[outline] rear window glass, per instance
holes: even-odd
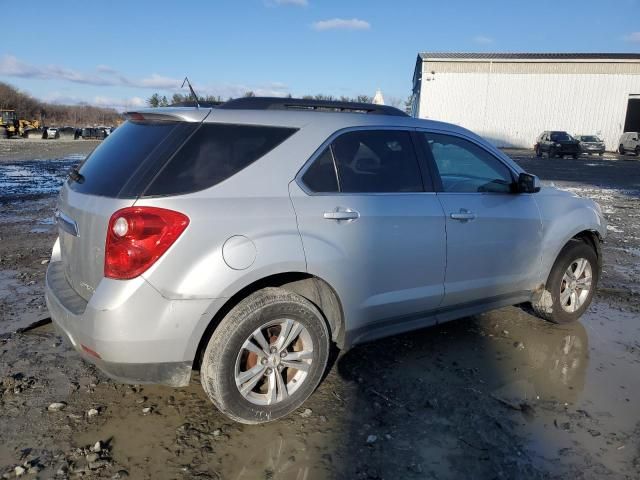
[[[145,192],[145,196],[170,195],[193,192],[214,186],[232,176],[269,152],[293,134],[297,129],[279,127],[221,124],[203,124],[173,157]]]
[[[182,142],[197,125],[177,122],[132,122],[128,121],[117,129],[92,152],[82,164],[79,170],[84,179],[82,182],[69,181],[70,188],[77,192],[115,198],[135,198],[144,189],[150,178],[149,173],[157,170],[167,158],[167,145],[177,141]]]

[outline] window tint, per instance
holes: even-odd
[[[337,138],[332,144],[332,148],[337,169],[340,191],[345,193],[406,192],[414,192],[423,191],[422,178],[410,134],[404,131],[388,130],[367,130],[346,133]]]
[[[141,172],[150,162],[156,164],[156,171],[166,159],[161,156],[162,146],[178,137],[182,140],[196,127],[185,123],[171,122],[135,122],[127,121],[97,147],[81,165],[79,172],[85,177],[83,183],[73,182],[69,183],[70,188],[81,193],[110,197],[134,197],[142,191],[131,192],[124,186],[143,179]]]
[[[444,192],[488,192],[507,193],[511,191],[513,180],[510,170],[505,165],[492,155],[480,147],[466,140],[454,136],[426,133],[425,136],[427,145],[432,155],[440,175]]]
[[[335,168],[330,148],[327,148],[320,156],[316,158],[312,164],[307,170],[302,178],[303,183],[312,191],[317,192],[331,193],[339,191]]]
[[[169,195],[192,192],[211,187],[227,179],[265,155],[294,133],[297,129],[287,128],[223,124],[203,124],[170,161],[146,191],[144,195]]]

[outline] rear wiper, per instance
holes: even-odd
[[[79,173],[79,169],[78,166],[73,166],[69,171],[69,178],[74,181],[78,183],[83,183],[85,179],[83,175]]]

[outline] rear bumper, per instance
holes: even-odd
[[[56,328],[83,358],[94,364],[110,377],[125,383],[155,383],[173,386],[184,386],[189,383],[194,350],[193,335],[211,300],[169,300],[163,297],[142,278],[126,281],[103,279],[88,302],[78,295],[67,282],[62,262],[51,262],[47,271],[45,293],[47,305]]]

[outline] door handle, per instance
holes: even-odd
[[[473,220],[477,217],[476,214],[469,211],[465,209],[460,209],[460,212],[456,213],[451,213],[450,216],[452,219],[464,222],[468,221]]]
[[[337,209],[330,212],[324,212],[323,217],[326,219],[339,221],[342,220],[354,220],[358,219],[360,215],[359,212],[349,209]]]

